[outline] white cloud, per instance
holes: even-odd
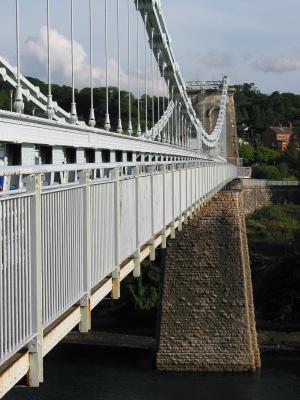
[[[252,66],[255,70],[262,71],[266,73],[270,73],[281,74],[295,71],[300,70],[300,50],[292,55],[280,55],[276,57],[263,56],[253,61]]]
[[[295,49],[292,53],[283,54],[276,56],[270,56],[266,55],[258,57],[250,54],[241,54],[229,51],[210,51],[206,53],[190,52],[187,54],[194,59],[197,67],[197,71],[201,72],[205,79],[215,79],[222,73],[227,73],[233,78],[238,70],[242,71],[243,70],[249,71],[253,70],[266,73],[278,74],[291,73],[300,70],[300,49]]]
[[[54,77],[61,83],[70,82],[72,69],[71,62],[71,41],[63,35],[55,30],[50,30],[51,46],[51,70]],[[40,30],[38,37],[31,38],[26,41],[25,56],[33,58],[46,69],[47,67],[47,29],[44,25]],[[77,87],[82,87],[89,84],[89,64],[87,60],[87,55],[80,43],[74,41],[74,45],[75,65],[74,65],[76,84]],[[100,68],[94,68],[93,71],[95,82],[97,84],[103,84],[105,77],[105,71]],[[114,60],[110,60],[109,70],[111,83],[115,84],[117,80],[117,66]],[[124,74],[122,71],[122,79],[124,79]]]
[[[195,71],[194,74],[197,80],[196,76],[200,77],[205,80],[213,80],[222,79],[223,75],[228,75],[232,76],[236,66],[239,65],[245,64],[248,56],[244,55],[240,55],[235,53],[231,51],[219,51],[210,51],[201,53],[199,52],[188,52],[187,55],[189,58],[193,60],[191,64],[192,64]]]
[[[229,68],[233,66],[234,65],[235,55],[231,52],[221,52],[211,51],[201,56],[200,54],[198,57],[198,61],[203,65],[208,68],[213,68],[218,69]]]
[[[71,62],[71,41],[66,37],[55,30],[50,30],[51,48],[51,72],[54,81],[61,84],[70,84],[72,71]],[[38,37],[29,38],[26,42],[24,56],[30,61],[30,65],[37,62],[47,72],[47,63],[48,59],[47,50],[47,29],[44,25],[40,30]],[[90,82],[90,70],[89,59],[82,45],[74,40],[75,78],[75,83],[76,87],[80,88],[89,86]],[[109,80],[109,85],[113,86],[117,86],[118,80],[118,62],[114,59],[110,58],[108,62]],[[93,67],[94,86],[105,86],[106,77],[105,68]],[[128,74],[121,67],[120,74],[121,88],[127,91],[128,85]],[[140,93],[144,93],[145,83],[144,66],[140,67]],[[131,83],[133,92],[137,93],[137,86],[136,71],[132,71]],[[148,77],[147,81],[148,87],[148,91],[151,91],[152,85],[151,76],[151,72],[148,68]],[[156,78],[154,88],[156,94],[158,92],[157,87]],[[162,85],[159,91],[162,95]],[[36,65],[35,70],[39,69]]]

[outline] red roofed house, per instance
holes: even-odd
[[[264,146],[278,150],[282,151],[286,150],[291,140],[293,134],[292,127],[291,123],[289,127],[271,127],[266,130],[263,134],[263,138],[262,139]]]

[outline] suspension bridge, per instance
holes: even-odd
[[[22,72],[20,28],[25,7],[23,0],[14,0],[15,14],[12,18],[16,34],[16,68],[4,56],[0,56],[0,78],[14,95],[10,110],[0,110],[0,175],[1,179],[0,214],[0,398],[26,375],[28,385],[36,387],[44,380],[43,359],[76,325],[82,333],[91,330],[92,310],[107,296],[117,299],[121,296],[120,283],[129,274],[140,277],[141,262],[149,257],[154,260],[156,247],[166,248],[169,237],[175,240],[204,207],[213,202],[216,195],[239,176],[237,154],[232,157],[232,131],[234,115],[229,107],[229,84],[227,76],[216,87],[217,104],[209,115],[210,124],[206,125],[192,100],[197,84],[186,86],[175,58],[165,21],[160,0],[117,0],[101,2],[105,56],[105,115],[97,116],[97,105],[94,101],[95,42],[94,25],[97,17],[93,0],[85,2],[89,10],[89,56],[90,113],[87,121],[80,120],[77,113],[76,96],[76,61],[74,16],[78,2],[69,0],[70,36],[70,54],[72,98],[69,111],[58,105],[52,95],[52,59],[51,0],[45,0],[45,20],[47,36],[47,93],[42,93]],[[112,127],[110,101],[109,31],[112,25],[115,31],[117,62],[118,116],[116,126]],[[170,354],[171,341],[164,336],[162,323],[158,365],[163,369],[180,369],[180,359],[175,367],[163,359]],[[244,310],[246,331],[253,322],[247,311],[251,302],[250,286],[241,278],[240,286],[246,290],[240,295],[247,303]],[[121,90],[128,91],[126,110],[121,109]],[[126,49],[121,48],[121,28],[127,31]],[[137,118],[133,120],[133,90],[137,100]],[[253,369],[255,365],[243,357],[243,369]],[[121,70],[126,67],[128,74],[126,87],[121,78]],[[33,105],[37,111],[34,116],[26,111],[26,105]],[[120,18],[120,3],[128,12]],[[249,340],[255,348],[255,334],[252,328],[253,339]],[[125,49],[127,56],[125,61],[121,56]]]

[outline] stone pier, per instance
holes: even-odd
[[[179,371],[253,371],[260,366],[260,358],[257,341],[251,279],[245,221],[243,210],[243,199],[241,191],[221,191],[196,214],[182,232],[178,232],[176,239],[168,242],[165,261],[161,308],[159,339],[159,346],[157,356],[157,366],[159,370]]]

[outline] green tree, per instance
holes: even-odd
[[[264,165],[260,166],[257,166],[253,168],[253,177],[258,179],[277,180],[281,180],[282,178],[282,176],[279,170],[276,166]]]
[[[255,151],[253,146],[252,145],[248,145],[242,144],[243,145],[239,145],[239,155],[243,160],[245,165],[249,165],[253,163],[254,159]]]
[[[257,163],[266,164],[275,164],[277,160],[278,161],[280,157],[280,153],[277,151],[266,147],[262,145],[258,144],[255,151],[255,159]]]
[[[246,123],[259,137],[267,127],[283,124],[287,125],[291,122],[296,127],[300,127],[300,95],[289,93],[281,93],[277,91],[269,95],[263,94],[252,84],[244,83],[246,84],[234,86],[236,90],[235,99],[236,113],[238,126]]]
[[[283,178],[287,178],[289,174],[289,165],[286,163],[284,162],[280,162],[278,166],[278,170],[279,170],[281,175]]]

